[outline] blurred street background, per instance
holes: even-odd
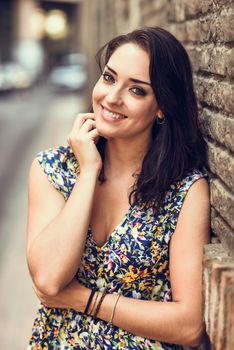
[[[57,1],[12,0],[6,1],[0,0],[0,160],[0,194],[1,198],[0,209],[0,350],[26,350],[37,308],[39,304],[32,289],[25,256],[27,211],[27,189],[28,173],[30,165],[37,152],[52,146],[66,144],[66,137],[72,126],[74,119],[78,112],[86,111],[88,105],[86,57],[82,48],[79,32],[80,1]]]
[[[66,137],[72,125],[74,117],[78,111],[83,110],[82,94],[78,95],[70,93],[65,95],[55,95],[45,85],[36,87],[31,91],[5,97],[4,101],[0,96],[0,116],[1,124],[0,135],[1,145],[0,149],[1,159],[1,175],[0,179],[1,191],[0,244],[0,330],[0,349],[26,349],[27,344],[38,304],[31,286],[31,282],[28,274],[25,256],[26,222],[27,208],[27,181],[30,164],[35,154],[39,151],[55,145],[66,144]]]

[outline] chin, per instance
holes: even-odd
[[[96,127],[99,135],[107,139],[114,136],[113,133],[114,135],[113,131],[111,132],[109,128],[101,125],[97,125]]]
[[[98,134],[102,137],[106,138],[104,139],[108,139],[114,136],[111,135],[106,131],[102,129],[96,129],[98,130]]]

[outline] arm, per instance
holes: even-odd
[[[187,195],[180,213],[176,229],[172,237],[170,244],[170,272],[173,296],[173,302],[160,302],[140,300],[128,298],[121,296],[117,305],[113,321],[113,324],[130,332],[139,336],[177,344],[192,346],[197,346],[201,340],[204,330],[202,310],[202,268],[203,246],[209,241],[209,200],[208,187],[206,181],[202,179],[198,181],[192,186]],[[105,297],[97,317],[103,320],[109,322],[113,307],[117,298],[115,294],[109,294]],[[70,306],[79,311],[83,312],[84,308],[84,299],[87,301],[90,292],[87,288],[82,296],[71,298],[68,302]],[[51,299],[44,299],[43,301],[51,306],[59,307],[59,303]],[[79,283],[74,284],[74,294],[79,295]]]
[[[80,174],[78,179],[67,202],[62,197],[53,187],[48,181],[40,168],[38,162],[34,160],[31,167],[29,179],[29,201],[28,220],[27,257],[29,269],[34,283],[38,289],[49,295],[55,295],[72,280],[79,266],[83,251],[90,218],[94,191],[100,166],[100,157],[93,140],[96,135],[96,129],[93,129],[93,121],[84,119],[79,121],[80,125],[76,126],[79,131],[79,135],[70,137],[74,143],[78,139],[80,140],[73,146],[77,154],[75,147],[79,148],[79,153],[83,157],[79,156],[80,168]]]

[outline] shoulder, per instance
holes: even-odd
[[[189,220],[194,217],[198,218],[199,216],[204,214],[208,216],[210,203],[209,197],[209,193],[208,178],[206,173],[201,171],[194,170],[188,173],[182,178],[174,182],[171,186],[165,197],[164,204],[161,209],[163,214],[165,228],[167,232],[165,234],[165,241],[168,243],[170,239],[174,232],[178,222],[178,218],[185,217]]]
[[[36,156],[32,164],[31,172],[36,173],[40,172],[41,169],[47,179],[53,186],[57,190],[67,199],[76,180],[77,176],[79,172],[79,166],[77,161],[70,147],[68,146],[59,146],[57,147],[53,147],[43,151],[40,151]]]
[[[175,203],[176,202],[177,203],[177,207],[179,210],[188,194],[194,193],[208,193],[208,176],[206,172],[197,170],[192,170],[194,171],[189,172],[179,180],[176,181],[171,185],[166,197],[167,200],[171,200]]]
[[[39,164],[46,167],[49,172],[50,169],[54,169],[56,168],[65,170],[70,170],[75,172],[78,171],[78,164],[73,152],[72,151],[70,147],[71,146],[59,146],[57,147],[53,147],[46,150],[39,152],[36,156],[37,161],[38,159]]]
[[[171,189],[174,190],[181,192],[188,192],[191,186],[199,180],[203,179],[202,183],[207,183],[207,181],[208,177],[206,172],[197,170],[192,170],[194,171],[189,172],[186,174],[179,180],[172,184]]]

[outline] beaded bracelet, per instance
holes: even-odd
[[[113,308],[109,323],[112,324],[115,312],[117,305],[118,302],[121,295],[120,294],[118,295]]]
[[[93,297],[95,293],[95,290],[92,290],[90,294],[89,299],[88,299],[86,307],[84,311],[84,314],[87,314],[89,308],[91,304]]]
[[[102,294],[102,295],[99,301],[96,309],[94,313],[94,317],[97,317],[97,315],[100,309],[102,303],[107,293],[107,288]]]

